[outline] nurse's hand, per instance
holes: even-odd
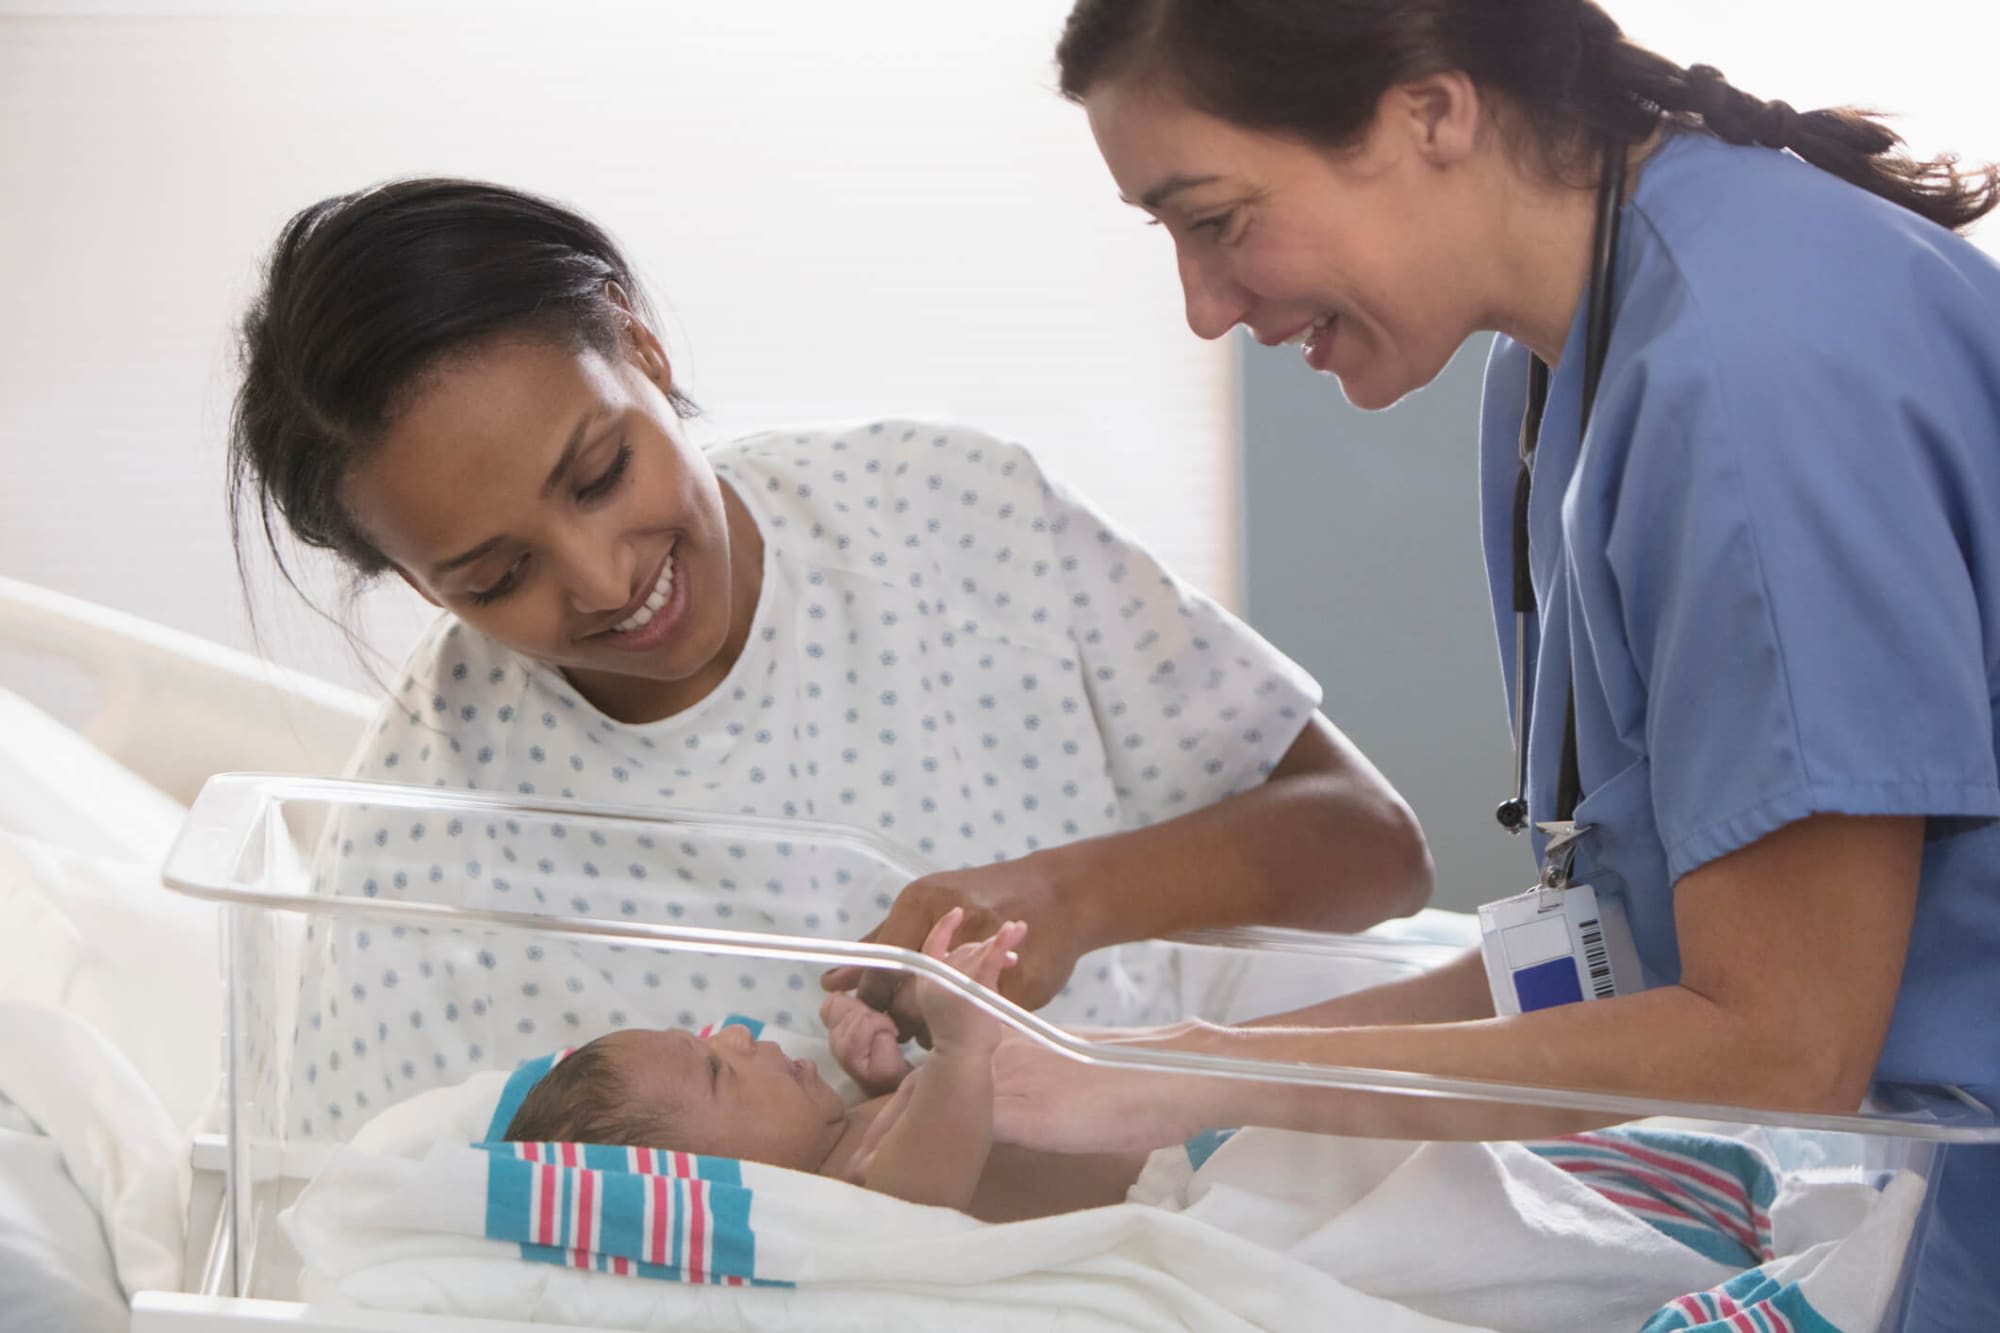
[[[952,909],[963,910],[959,938],[985,939],[1012,920],[1024,923],[1035,944],[1001,977],[1000,992],[1024,1008],[1036,1010],[1053,998],[1067,982],[1080,956],[1089,949],[1075,894],[1063,893],[1050,872],[1051,862],[1040,854],[1001,864],[925,876],[906,885],[885,919],[861,939],[920,951],[933,927]],[[928,1042],[928,1031],[907,974],[841,966],[826,973],[821,984],[829,991],[853,990],[862,1002],[894,1018],[898,1037]]]
[[[1035,1150],[1065,1154],[1146,1151],[1183,1142],[1208,1127],[1222,1110],[1214,1095],[1223,1081],[1082,1064],[1010,1029],[993,1055],[994,1139]],[[1180,1038],[1189,1025],[1173,1028],[1136,1031],[1123,1042],[1133,1045],[1166,1044]]]

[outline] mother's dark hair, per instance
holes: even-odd
[[[374,446],[416,389],[447,360],[505,338],[542,338],[613,357],[622,353],[627,319],[652,320],[633,270],[606,232],[570,209],[530,194],[476,181],[410,178],[321,201],[295,214],[280,234],[241,327],[242,378],[232,417],[228,495],[239,568],[243,562],[242,524],[252,509],[287,581],[292,581],[274,531],[279,517],[303,544],[333,552],[362,578],[381,573],[389,563],[350,514],[343,491],[349,470]],[[694,406],[675,389],[669,395],[676,413],[690,415]]]
[[[1784,102],[1764,102],[1736,88],[1710,66],[1682,67],[1628,40],[1605,10],[1591,0],[1077,0],[1057,49],[1060,88],[1074,101],[1111,78],[1156,79],[1194,108],[1238,125],[1332,147],[1348,145],[1367,129],[1383,94],[1399,82],[1459,70],[1515,111],[1548,165],[1574,176],[1586,160],[1578,152],[1604,139],[1636,143],[1665,121],[1709,132],[1729,142],[1777,147],[1951,229],[1963,229],[2000,204],[2000,173],[1993,167],[1963,168],[1955,157],[1913,159],[1874,114],[1846,107],[1798,113]]]

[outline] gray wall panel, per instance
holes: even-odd
[[[1322,681],[1328,714],[1400,788],[1422,819],[1439,867],[1436,905],[1464,909],[1527,886],[1533,869],[1525,843],[1501,833],[1490,812],[1511,787],[1511,752],[1477,528],[1477,416],[1482,373],[1489,339],[1467,345],[1437,382],[1385,413],[1363,413],[1347,404],[1334,378],[1312,373],[1294,348],[1265,349],[1244,338],[1241,345],[1245,610],[1252,624]]]

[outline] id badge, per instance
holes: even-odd
[[[1590,885],[1536,886],[1522,894],[1478,907],[1482,955],[1496,1014],[1504,1017],[1574,1002],[1609,998],[1645,989],[1629,925],[1621,906],[1614,898],[1601,901]]]

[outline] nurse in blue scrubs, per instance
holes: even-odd
[[[1638,991],[1498,1018],[1479,959],[1250,1028],[1185,1027],[1141,1038],[1192,1050],[1841,1113],[1904,1087],[1953,1087],[2000,1106],[2000,269],[1961,234],[1997,203],[1993,170],[1912,158],[1881,123],[1855,110],[1795,111],[1635,46],[1588,0],[1243,0],[1081,0],[1057,53],[1064,94],[1081,103],[1119,191],[1172,238],[1193,331],[1214,339],[1241,325],[1266,344],[1293,342],[1360,407],[1386,407],[1433,379],[1468,336],[1497,330],[1479,432],[1485,541],[1504,674],[1526,686],[1527,820],[1575,816],[1571,879],[1624,908],[1644,975]],[[1523,1137],[1573,1127],[1557,1112],[1407,1104],[1094,1071],[1012,1044],[1000,1064],[1003,1133],[1056,1148],[1155,1147],[1211,1126],[1252,1123],[1403,1136]],[[2000,1149],[1952,1148],[1927,1222],[1911,1329],[2000,1329]],[[1516,652],[1517,544],[1535,609]]]

